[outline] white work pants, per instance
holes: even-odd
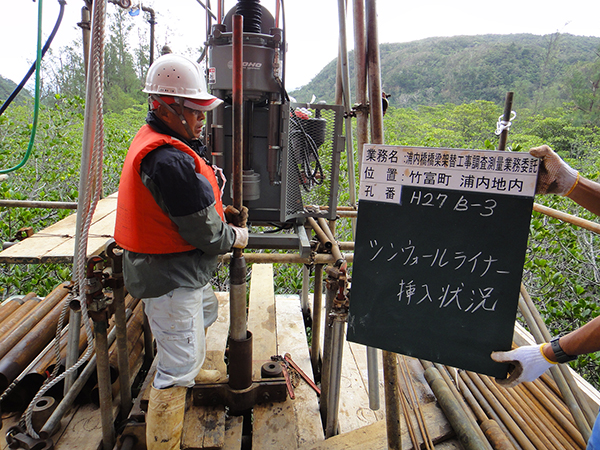
[[[157,343],[157,372],[152,385],[158,389],[163,389],[173,386],[181,386],[190,387],[194,385],[194,379],[199,372],[205,358],[205,334],[204,329],[211,325],[216,319],[218,314],[218,301],[209,283],[200,289],[178,288],[160,297],[143,299],[145,310],[149,320],[151,330]]]

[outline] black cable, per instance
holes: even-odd
[[[292,148],[297,151],[292,152],[293,157],[299,157],[301,160],[294,164],[297,168],[300,183],[307,193],[313,185],[321,185],[324,181],[324,174],[318,153],[318,148],[313,138],[306,131],[302,125],[301,120],[292,113],[291,120],[297,131],[293,130],[290,133],[290,141],[292,141],[294,133],[298,133],[303,141],[297,148]],[[315,168],[311,171],[311,156],[314,160]]]
[[[0,108],[0,117],[7,108],[21,91],[35,70],[36,62],[34,62],[25,76],[19,85],[15,89]],[[49,48],[51,43],[55,36],[62,21],[64,13],[64,9],[66,4],[66,0],[58,0],[60,6],[60,10],[59,15],[55,24],[54,28],[51,33],[42,50],[41,57],[43,58],[46,52]]]

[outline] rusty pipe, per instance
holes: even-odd
[[[513,402],[506,398],[504,394],[500,390],[488,377],[477,374],[477,376],[487,388],[490,393],[491,393],[523,431],[531,443],[533,443],[536,448],[552,448],[545,439],[541,438],[535,429],[530,419],[520,415],[515,407]]]
[[[490,418],[490,420],[494,420],[501,429],[506,437],[515,449],[521,450],[522,448],[517,441],[509,429],[510,424],[508,425],[504,423],[501,417],[495,411],[487,400],[464,371],[460,371],[458,380],[461,392],[471,394],[465,396],[471,407],[474,411],[479,407],[484,413],[482,422]]]
[[[582,397],[580,389],[576,386],[572,375],[569,371],[569,367],[559,364],[558,367],[551,367],[550,370],[563,398],[575,420],[578,428],[586,441],[588,440],[591,434],[591,425],[594,419],[588,404]],[[534,337],[538,343],[549,342],[551,338],[550,334],[538,311],[530,297],[524,285],[522,283],[519,300],[519,308],[526,320]]]
[[[554,449],[559,450],[563,449],[554,439],[550,439],[551,432],[540,419],[538,415],[530,408],[526,406],[523,400],[514,389],[497,388],[498,390],[508,402],[517,414],[523,418],[528,423],[529,427],[544,444],[546,449]],[[492,381],[488,379],[491,383]]]
[[[382,355],[384,374],[384,390],[386,410],[386,424],[388,449],[393,450],[400,450],[402,447],[401,436],[400,413],[399,399],[400,395],[397,381],[398,379],[398,370],[396,354],[388,351],[383,351]]]
[[[513,388],[521,400],[524,405],[525,409],[529,409],[533,413],[538,415],[545,427],[549,430],[550,434],[556,435],[558,440],[560,441],[565,449],[573,448],[578,450],[579,446],[564,428],[560,426],[559,422],[553,417],[552,413],[545,408],[543,404],[536,399],[530,391],[521,384]]]
[[[23,303],[17,309],[4,320],[0,326],[0,338],[12,332],[21,322],[25,320],[27,315],[36,307],[37,307],[41,300],[38,296],[37,298],[34,293],[29,293],[22,299]]]
[[[30,315],[27,319],[22,322],[19,327],[9,334],[5,336],[0,343],[0,358],[4,358],[7,353],[26,335],[64,298],[69,292],[68,287],[69,283],[63,283],[53,290],[38,306]],[[34,358],[31,356],[30,360]]]
[[[0,307],[0,326],[4,320],[20,307],[23,303],[24,296],[13,296],[2,303]]]
[[[581,447],[585,447],[586,444],[580,432],[568,417],[570,413],[566,407],[556,399],[554,395],[549,391],[544,383],[539,379],[531,383],[524,383],[524,386],[544,407],[560,425]]]
[[[496,421],[489,419],[487,419],[481,423],[480,427],[487,439],[490,443],[494,450],[514,450],[514,447],[510,441],[506,437],[504,433]]]
[[[467,450],[474,450],[489,449],[490,447],[486,439],[482,439],[481,432],[474,422],[469,420],[462,405],[458,401],[437,368],[432,366],[425,370],[424,375],[436,397],[440,406],[444,412],[463,447]]]
[[[314,231],[316,236],[319,241],[325,248],[329,250],[333,245],[331,241],[327,236],[320,226],[312,217],[307,217],[307,221],[310,226]]]
[[[15,345],[11,350],[6,353],[0,361],[0,391],[4,391],[8,386],[52,339],[55,336],[57,324],[64,306],[58,301],[54,308]]]
[[[329,264],[333,265],[336,261],[336,260],[332,254],[319,254],[303,257],[296,253],[246,253],[244,256],[245,262],[252,263],[267,263],[290,264]],[[228,263],[233,259],[231,253],[219,256],[219,262]],[[349,263],[353,262],[353,253],[345,254],[345,261]]]
[[[526,425],[522,424],[507,411],[501,403],[486,386],[480,377],[476,374],[472,372],[461,372],[461,377],[463,373],[467,374],[471,381],[486,400],[494,411],[500,418],[501,422],[505,424],[510,431],[511,434],[522,448],[525,450],[536,450],[536,446],[531,442],[521,427]],[[496,419],[499,424],[500,422]],[[544,448],[540,446],[539,448]]]
[[[484,422],[488,417],[496,422],[515,449],[520,450],[522,449],[509,428],[510,424],[504,423],[501,417],[495,411],[487,400],[464,371],[460,371],[458,380],[461,392],[468,393],[465,397],[474,411],[479,407],[484,412],[485,416],[482,416]]]
[[[327,222],[324,218],[318,218],[318,222],[321,228],[326,235],[332,243],[331,252],[335,259],[335,266],[339,268],[344,261],[344,257],[340,251],[336,240],[331,231]]]
[[[96,362],[97,358],[95,353],[90,359],[85,367],[75,381],[69,392],[65,395],[56,409],[44,425],[39,433],[41,439],[48,439],[57,425],[71,406],[82,389],[86,384],[90,377],[96,370]],[[108,345],[111,345],[114,341],[116,337],[116,330],[114,326],[108,334]]]
[[[320,376],[320,372],[319,361],[321,357],[321,344],[323,331],[322,324],[323,302],[323,264],[316,264],[314,272],[314,291],[313,300],[312,331],[311,354],[311,362],[313,369],[313,373]]]

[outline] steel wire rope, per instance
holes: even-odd
[[[61,312],[57,329],[58,335],[66,314],[68,304],[73,298],[78,300],[81,308],[82,320],[86,334],[88,344],[85,352],[73,366],[54,378],[48,378],[46,383],[42,386],[25,411],[25,422],[28,434],[35,438],[40,438],[32,426],[32,418],[33,408],[39,399],[50,389],[70,374],[78,370],[90,357],[94,349],[92,332],[86,303],[82,288],[85,284],[85,275],[87,252],[87,242],[93,214],[100,197],[102,186],[102,162],[104,146],[103,101],[103,94],[104,78],[103,74],[104,46],[105,1],[96,1],[94,5],[94,11],[92,23],[92,44],[89,76],[87,84],[87,90],[93,89],[95,103],[96,111],[91,111],[91,107],[86,101],[86,114],[95,114],[92,123],[94,138],[88,167],[81,167],[81,173],[89,173],[88,183],[84,186],[83,199],[83,217],[85,217],[79,239],[78,251],[75,256],[74,273],[74,285],[71,294],[65,302],[65,306]]]

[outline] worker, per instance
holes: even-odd
[[[511,364],[514,368],[506,380],[502,380],[500,384],[511,388],[524,381],[533,381],[554,365],[568,362],[575,359],[579,355],[600,351],[600,316],[581,327],[563,336],[554,337],[550,342],[537,345],[523,346],[511,351],[493,352],[491,356],[493,360]],[[600,184],[585,178],[567,164],[548,145],[530,149],[530,154],[541,159],[540,169],[536,189],[536,194],[555,194],[568,197],[594,214],[600,215]],[[600,450],[600,414],[596,420],[587,446],[587,450]]]
[[[205,358],[205,329],[216,320],[219,306],[209,281],[218,264],[218,256],[236,248],[245,248],[248,239],[246,207],[239,211],[229,205],[224,212],[221,198],[220,171],[203,156],[206,149],[199,139],[205,117],[204,112],[217,108],[223,101],[207,92],[205,80],[198,65],[185,57],[171,53],[159,57],[148,70],[144,92],[148,94],[149,110],[145,123],[134,137],[124,163],[120,181],[114,240],[124,249],[124,283],[131,295],[142,299],[156,343],[158,365],[151,389],[146,420],[147,448],[152,450],[179,449],[185,409],[186,390],[196,382],[217,382],[221,373],[201,368]]]

